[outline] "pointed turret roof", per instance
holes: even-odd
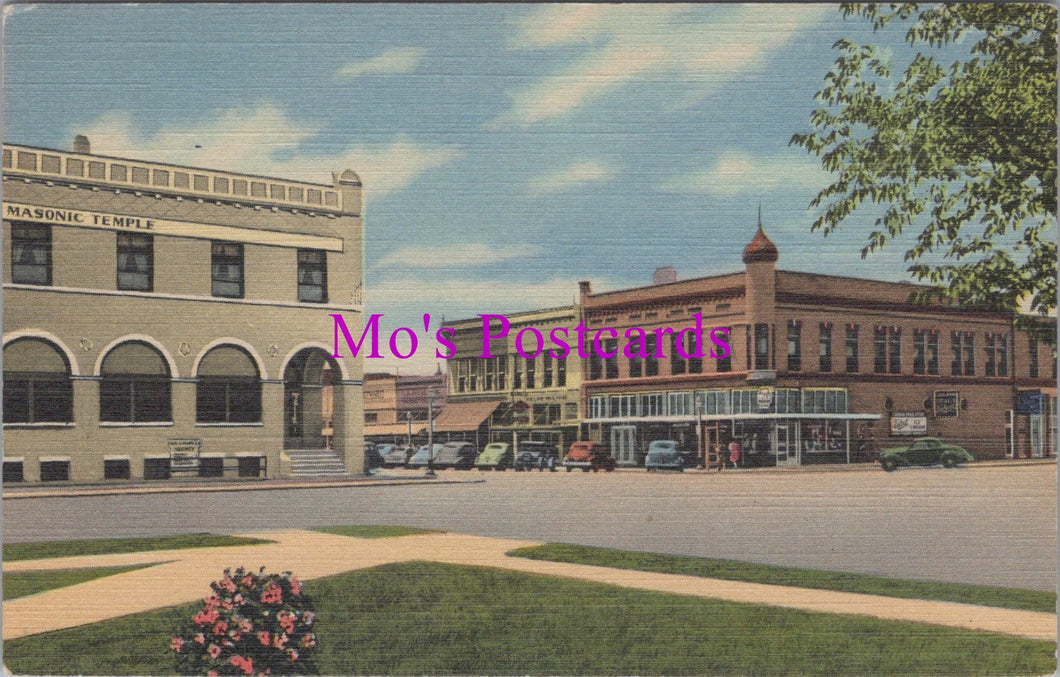
[[[779,252],[776,246],[766,235],[760,223],[754,237],[744,250],[742,259],[745,264],[756,262],[768,262],[775,263],[779,257]]]

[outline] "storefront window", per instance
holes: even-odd
[[[709,390],[699,392],[698,396],[702,405],[702,415],[722,415],[731,413],[730,398],[730,390]]]
[[[664,415],[664,401],[662,393],[652,393],[641,396],[641,411],[643,416],[655,417]]]
[[[668,398],[668,416],[688,416],[694,414],[692,395],[690,392],[679,392],[677,393],[669,393]]]

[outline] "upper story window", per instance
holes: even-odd
[[[858,353],[859,347],[859,326],[856,324],[847,324],[846,329],[845,351],[846,363],[846,373],[857,373],[859,370],[859,357]]]
[[[770,357],[769,324],[756,324],[754,328],[754,368],[757,370],[764,370],[769,369],[770,365],[769,355]]]
[[[618,365],[618,344],[617,339],[607,339],[602,342],[602,347],[604,352],[613,356],[604,359],[605,374],[605,378],[610,379],[617,379],[619,374]],[[648,368],[646,359],[646,375],[652,375]],[[657,374],[657,360],[655,368]]]
[[[566,357],[561,357],[556,359],[556,384],[558,387],[562,387],[566,386],[566,378],[567,374]]]
[[[830,372],[832,369],[832,323],[821,323],[819,327],[819,371],[824,372]]]
[[[52,344],[38,339],[24,338],[13,341],[3,348],[3,423],[64,423],[73,421],[73,393],[70,375],[70,366],[65,355]]]
[[[553,362],[550,351],[543,351],[542,356],[543,368],[542,387],[548,388],[553,386],[553,378],[554,374],[553,367]]]
[[[971,332],[964,332],[956,331],[951,333],[951,348],[952,354],[951,375],[957,375],[974,376],[975,372],[974,345],[974,337]]]
[[[670,348],[671,374],[677,375],[686,373],[688,366],[687,360],[681,354],[678,350],[679,345],[684,335],[678,332],[671,335]]]
[[[212,242],[212,265],[211,269],[212,283],[212,295],[217,297],[238,298],[244,298],[244,249],[242,244],[227,242]]]
[[[326,252],[319,250],[312,250],[300,249],[297,254],[298,266],[298,298],[299,302],[323,303],[327,302],[327,269]]]
[[[888,371],[892,374],[901,374],[901,328],[891,327],[888,339]]]
[[[874,331],[874,364],[873,369],[874,373],[886,373],[887,369],[887,327],[877,326]]]
[[[915,329],[913,337],[913,348],[914,352],[913,367],[913,373],[919,375],[929,374],[938,376],[938,332],[919,329]]]
[[[13,223],[11,228],[12,250],[11,270],[13,283],[39,285],[52,285],[52,235],[50,226],[43,224]]]
[[[153,237],[149,235],[122,233],[117,233],[117,289],[124,291],[134,291],[149,292],[153,291]]]
[[[659,372],[659,362],[656,356],[658,348],[658,334],[651,334],[646,337],[645,343],[647,356],[644,361],[644,372],[645,376],[656,376]],[[614,377],[608,375],[608,378],[617,378],[617,360],[615,360],[616,373]]]
[[[787,359],[787,370],[797,372],[802,370],[801,357],[801,322],[798,320],[788,320],[787,327],[788,350]]]
[[[732,333],[731,328],[727,327],[722,335],[724,335],[730,346],[730,350],[725,351],[725,356],[717,359],[716,364],[716,372],[732,372],[732,352],[731,348],[732,344],[731,339]]]
[[[985,376],[1007,376],[1007,336],[988,332],[985,336],[986,362],[984,368],[985,372]]]

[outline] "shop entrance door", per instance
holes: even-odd
[[[775,438],[774,447],[777,457],[777,465],[798,464],[798,453],[795,435],[794,425],[787,423],[777,423],[775,429]]]
[[[1034,458],[1043,458],[1043,416],[1040,414],[1029,415],[1029,432],[1031,455]]]
[[[636,465],[635,440],[636,426],[616,426],[611,429],[611,453],[619,465]]]

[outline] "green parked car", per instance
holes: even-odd
[[[481,471],[493,469],[500,471],[505,469],[511,466],[513,459],[513,454],[510,443],[489,443],[479,455],[475,461],[474,466]]]
[[[947,468],[951,468],[963,463],[974,462],[974,457],[966,450],[958,446],[946,443],[937,438],[925,437],[916,440],[908,446],[889,448],[880,453],[879,461],[884,471],[892,471],[901,466],[931,466],[940,464]]]

